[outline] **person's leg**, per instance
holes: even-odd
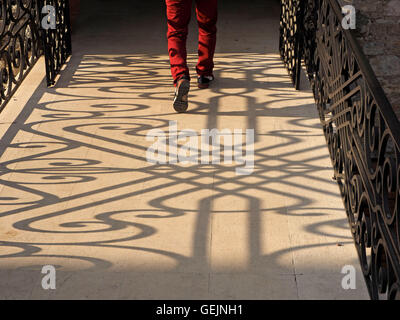
[[[196,67],[197,74],[200,76],[211,76],[213,72],[214,65],[213,60],[215,50],[216,42],[216,36],[217,30],[216,26],[217,20],[217,0],[196,0],[196,7],[197,17],[199,29],[199,45],[198,52],[199,58],[198,63]]]
[[[188,31],[188,25],[190,20],[192,0],[166,0],[168,29],[167,33],[168,43],[168,49],[171,67],[171,72],[176,86],[178,80],[183,76],[190,80],[189,71],[187,65],[187,59],[186,42]]]

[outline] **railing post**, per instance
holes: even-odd
[[[57,76],[60,72],[62,67],[66,62],[72,51],[71,38],[70,15],[69,0],[43,0],[43,6],[49,6],[53,12],[49,14],[55,14],[56,23],[55,28],[51,27],[44,30],[42,34],[45,58],[47,82],[48,86],[54,85]]]

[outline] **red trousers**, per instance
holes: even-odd
[[[191,16],[192,0],[166,0],[168,28],[167,34],[168,42],[168,49],[171,67],[171,71],[175,84],[183,75],[190,79],[189,70],[187,66],[187,59],[186,42],[188,31],[188,26]],[[217,18],[217,0],[196,0],[196,9],[199,32],[199,39],[198,54],[199,58],[196,69],[198,75],[208,76],[212,75],[214,65],[213,60],[216,42],[216,34],[217,30],[216,26]]]

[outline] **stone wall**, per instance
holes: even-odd
[[[351,4],[357,9],[357,31],[360,43],[365,53],[369,59],[372,67],[396,113],[400,121],[400,0],[341,0],[341,4]]]

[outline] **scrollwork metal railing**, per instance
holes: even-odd
[[[282,0],[283,11],[296,12],[300,19],[284,21],[284,28],[281,27],[281,42],[288,36],[287,28],[298,35],[298,44],[293,55],[288,55],[285,50],[280,52],[292,78],[299,77],[301,57],[304,63],[318,109],[333,165],[336,179],[339,184],[348,218],[359,256],[362,270],[372,299],[400,299],[400,222],[399,218],[400,204],[400,124],[355,37],[352,30],[345,30],[342,26],[343,15],[337,0],[308,0],[302,7],[292,8],[298,5],[298,1]]]
[[[298,28],[301,25],[297,22],[302,20],[301,15],[303,11],[301,6],[303,2],[299,0],[281,0],[280,32],[279,48],[282,59],[289,73],[291,79],[296,89],[299,89],[300,81],[300,72],[301,58],[300,43],[301,37]]]
[[[69,0],[43,0],[43,5],[45,6],[49,5],[53,7],[55,11],[56,28],[50,28],[43,31],[43,39],[45,52],[47,81],[48,86],[54,85],[57,76],[60,72],[62,67],[66,62],[71,53],[71,40],[70,17],[70,11]]]
[[[69,0],[0,0],[0,79],[1,83],[0,90],[0,111],[2,111],[18,87],[43,53],[45,54],[45,58],[47,82],[49,86],[55,84],[55,79],[61,68],[66,62],[71,53],[71,38],[69,18]],[[42,28],[42,21],[48,14],[55,14],[55,27],[46,29]],[[51,4],[54,12],[44,12],[43,7]]]
[[[23,0],[17,1],[5,0],[0,2],[0,78],[1,82],[0,93],[0,111],[2,110],[20,84],[36,62],[42,53],[39,27],[40,23],[40,1],[34,0]]]

